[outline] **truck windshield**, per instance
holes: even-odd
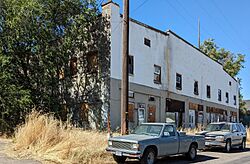
[[[156,136],[160,135],[160,133],[162,129],[163,126],[161,125],[147,125],[143,124],[145,125],[141,125],[137,127],[134,131],[133,133],[132,131],[133,134],[144,135]]]
[[[209,124],[205,130],[206,131],[210,132],[213,131],[230,131],[230,126],[231,125],[227,124],[223,123],[225,124]]]

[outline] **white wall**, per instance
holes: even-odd
[[[222,66],[205,55],[174,35],[169,31],[169,46],[171,66],[170,67],[170,86],[169,90],[173,92],[204,100],[210,101],[216,103],[221,104],[232,107],[238,107],[238,84],[235,80],[224,71]],[[176,73],[182,74],[182,90],[177,90],[175,84],[176,86],[175,79]],[[194,89],[194,81],[198,81],[199,87],[199,95],[196,95],[193,93]],[[211,98],[207,98],[206,86],[210,84],[211,90]],[[218,89],[221,89],[222,93],[221,95],[222,99],[221,101],[218,101]],[[229,103],[226,103],[226,97],[225,95],[227,91],[229,94]],[[237,105],[234,105],[233,95],[237,95],[236,102],[237,100]],[[229,85],[229,81],[231,81],[231,86]]]
[[[154,88],[166,90],[166,84],[167,80],[165,75],[166,73],[166,64],[165,54],[167,42],[167,37],[163,34],[147,28],[138,24],[134,22],[130,21],[129,42],[129,54],[134,56],[134,75],[129,76],[129,81],[135,83],[140,84]],[[122,18],[118,12],[120,10],[115,9],[111,15],[111,77],[117,79],[121,79],[122,71],[121,73],[122,61]],[[161,72],[162,76],[161,77],[162,84],[154,84],[154,65],[158,65],[161,66]],[[151,47],[144,45],[144,38],[151,40]]]
[[[134,21],[130,21],[129,42],[129,51],[130,55],[134,56],[134,75],[129,77],[129,81],[135,83],[154,88],[171,91],[175,93],[208,101],[232,107],[238,107],[239,104],[238,99],[238,83],[224,71],[221,65],[211,59],[196,49],[174,35],[170,31],[165,34]],[[122,55],[122,19],[120,15],[120,7],[112,3],[109,6],[111,10],[111,20],[110,18],[111,26],[111,78],[121,79]],[[154,78],[154,64],[161,66],[161,78],[162,84],[155,84],[153,80]],[[176,90],[175,84],[176,82],[176,73],[182,74],[182,91]],[[197,97],[193,92],[194,81],[198,81],[199,85],[199,94]],[[211,85],[211,98],[207,98],[206,93],[206,86]],[[144,37],[151,40],[151,47],[144,45]],[[218,101],[218,89],[221,89],[222,93],[222,101]],[[229,103],[226,103],[226,92],[229,92]],[[235,94],[237,98],[237,105],[234,105],[233,97]],[[229,81],[231,81],[232,86],[229,86]],[[170,63],[169,67],[166,63]],[[166,78],[170,75],[168,79]]]

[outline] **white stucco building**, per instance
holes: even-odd
[[[135,126],[141,122],[175,122],[178,126],[189,127],[194,127],[200,125],[205,125],[210,122],[219,121],[238,121],[238,110],[239,106],[238,95],[238,82],[232,77],[224,71],[222,65],[207,56],[197,48],[170,30],[165,32],[154,28],[130,18],[129,45],[129,83],[129,115],[130,127]],[[110,19],[111,43],[111,65],[110,104],[111,126],[114,129],[120,126],[120,84],[122,72],[122,16],[120,13],[120,8],[118,4],[112,2],[108,2],[102,5],[103,15],[108,15]]]

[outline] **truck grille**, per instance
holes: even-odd
[[[124,142],[112,141],[112,147],[115,148],[122,149],[131,150],[132,148],[132,143],[126,142]]]
[[[215,137],[217,136],[205,136],[205,141],[215,141]]]

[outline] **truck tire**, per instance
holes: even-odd
[[[240,148],[242,150],[244,150],[246,147],[246,140],[247,139],[243,138]]]
[[[197,154],[197,146],[195,144],[191,144],[189,148],[189,150],[186,154],[187,158],[190,160],[194,160],[196,158]]]
[[[156,160],[156,154],[155,150],[151,148],[147,148],[144,153],[140,161],[141,164],[154,164]]]
[[[126,162],[125,161],[127,157],[123,156],[117,156],[114,154],[113,153],[113,158],[118,164],[122,164]]]
[[[230,152],[231,150],[231,141],[232,140],[228,139],[227,138],[225,148],[225,152]]]

